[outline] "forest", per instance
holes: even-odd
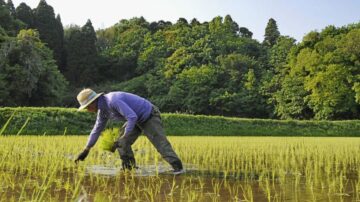
[[[253,33],[233,20],[230,15],[216,16],[209,22],[199,22],[196,18],[189,20],[180,17],[175,23],[164,20],[149,22],[141,16],[128,19],[121,19],[111,27],[95,30],[90,19],[83,25],[62,25],[60,14],[54,14],[54,8],[44,0],[40,0],[36,8],[29,7],[25,2],[15,8],[11,0],[0,0],[0,107],[32,106],[39,107],[55,106],[62,107],[77,107],[76,94],[84,88],[89,87],[99,92],[122,91],[134,93],[149,99],[164,112],[230,116],[236,117],[281,119],[330,120],[358,119],[360,110],[360,22],[338,27],[330,25],[320,30],[303,30],[308,33],[299,41],[280,33],[275,19],[270,18],[264,31],[264,41],[259,41],[252,38]]]

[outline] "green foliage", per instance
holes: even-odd
[[[116,34],[115,35],[116,29],[115,25],[111,27],[101,30],[97,30],[96,33],[97,38],[96,45],[98,49],[102,52],[105,52],[115,44]]]
[[[5,123],[0,130],[0,137],[6,129],[9,124],[14,116],[14,114],[17,112],[15,111],[14,111]]]
[[[130,80],[120,83],[115,83],[111,82],[92,87],[96,91],[102,92],[104,91],[108,92],[115,91],[123,91],[132,93],[136,93],[138,95],[143,97],[147,97],[148,96],[147,91],[146,84],[148,80],[148,75],[144,74],[144,75],[137,77],[133,78]]]
[[[276,21],[272,18],[270,18],[265,29],[265,32],[263,44],[268,47],[272,47],[276,42],[280,35],[280,33],[278,29]]]
[[[114,142],[118,139],[119,135],[119,128],[107,128],[109,129],[105,129],[101,134],[100,139],[99,137],[99,142],[98,144],[100,149],[106,151],[112,151],[113,145],[114,147]]]
[[[302,42],[298,45],[301,47],[314,47],[314,46],[317,42],[321,40],[321,37],[319,33],[315,31],[312,31],[310,32],[306,35],[304,36]]]
[[[193,67],[183,71],[179,74],[177,79],[170,89],[169,94],[170,98],[170,102],[177,106],[182,106],[183,110],[194,113],[204,113],[208,114],[211,113],[211,109],[209,109],[209,98],[205,95],[210,95],[216,81],[216,75],[215,68],[211,66],[205,66],[205,65],[198,68]],[[183,105],[180,104],[183,103]]]
[[[71,27],[66,30],[65,39],[66,43],[67,57],[67,69],[64,74],[72,86],[78,87],[87,86],[91,84],[94,85],[100,79],[98,75],[99,71],[98,65],[99,61],[99,56],[96,47],[96,34],[90,20],[88,20],[86,24],[80,28],[81,27],[75,26]]]
[[[356,120],[350,121],[291,121],[277,120],[255,119],[234,118],[218,116],[192,115],[182,114],[162,114],[162,118],[167,135],[171,135],[184,136],[188,135],[211,136],[303,136],[360,136],[360,122]],[[10,123],[7,127],[3,134],[16,134],[26,121],[29,116],[31,119],[23,129],[21,134],[28,135],[36,135],[46,133],[48,135],[63,135],[65,129],[67,135],[89,135],[96,118],[94,113],[79,112],[75,109],[57,108],[0,108],[0,126],[3,126],[12,114],[16,111]],[[109,122],[106,128],[119,128],[119,123]],[[112,135],[103,139],[112,140],[114,135],[119,134],[112,132]]]
[[[141,67],[137,71],[137,61],[143,46],[145,37],[149,31],[149,26],[145,19],[141,17],[142,18],[133,18],[129,20],[122,20],[111,28],[110,27],[110,31],[115,35],[106,43],[112,43],[113,45],[107,48],[101,54],[112,60],[112,65],[107,68],[109,73],[106,79],[110,80],[114,80],[121,81],[130,79],[135,76],[137,76],[144,72]]]
[[[269,50],[269,54],[268,61],[270,66],[269,70],[265,72],[262,78],[260,90],[260,93],[266,97],[267,101],[267,105],[271,107],[271,108],[275,105],[276,101],[276,96],[280,96],[282,94],[276,94],[275,92],[279,91],[282,86],[285,75],[289,73],[288,61],[289,63],[288,56],[295,45],[295,39],[285,36],[280,36],[275,44]],[[270,109],[270,111],[275,111],[275,109]],[[277,97],[281,100],[283,98]],[[285,117],[289,117],[287,114]]]
[[[15,18],[12,1],[11,0],[6,3],[4,2],[0,3],[0,25],[6,32],[9,36],[16,36],[17,32],[22,28],[24,27],[24,24],[20,21],[16,19]]]
[[[239,29],[239,33],[241,37],[252,38],[253,33],[250,31],[245,27],[240,27]]]
[[[275,71],[280,72],[284,67],[287,63],[287,57],[291,49],[291,48],[295,46],[295,39],[292,38],[287,36],[280,36],[277,40],[275,44],[271,47],[270,51],[270,55],[269,62],[275,69]]]
[[[312,112],[308,109],[306,100],[303,99],[309,94],[305,90],[303,85],[303,78],[297,75],[292,76],[288,76],[282,81],[281,86],[279,90],[275,92],[273,97],[276,103],[275,106],[275,112],[280,118],[285,119],[308,119],[312,117]]]
[[[171,56],[166,59],[165,66],[162,68],[164,72],[165,78],[173,78],[179,74],[185,69],[191,67],[189,66],[197,65],[194,54],[189,53],[185,47],[180,47],[182,48],[177,49]]]
[[[7,121],[14,111],[16,111],[10,123],[7,128],[4,132],[4,134],[15,134],[19,131],[26,121],[29,116],[30,120],[22,131],[22,134],[41,134],[45,133],[49,135],[58,135],[62,134],[67,127],[67,134],[71,135],[89,133],[94,120],[95,120],[95,114],[93,114],[82,112],[77,112],[76,109],[54,108],[31,108],[29,107],[25,108],[20,107],[16,108],[0,108],[1,113],[0,120],[1,127]]]
[[[20,3],[20,4],[16,9],[16,17],[20,20],[26,24],[26,28],[33,28],[34,26],[34,16],[32,10],[28,5],[24,3]]]
[[[305,89],[312,92],[308,97],[309,101],[309,106],[313,109],[316,114],[315,117],[317,119],[328,119],[334,116],[334,114],[339,113],[345,112],[355,106],[354,93],[350,87],[350,84],[347,79],[351,77],[350,76],[348,70],[343,66],[332,64],[327,66],[325,71],[320,72],[315,75],[307,81],[305,81]]]
[[[143,49],[140,54],[138,58],[137,65],[137,70],[136,68],[137,73],[142,73],[150,71],[156,69],[160,69],[164,68],[163,64],[166,58],[172,53],[173,49],[170,44],[166,39],[166,36],[167,32],[161,30],[153,34],[147,33],[144,38],[144,42]]]
[[[0,82],[6,84],[0,87],[0,93],[3,92],[1,101],[1,105],[11,106],[28,105],[32,106],[51,105],[57,104],[61,102],[62,93],[64,92],[67,83],[56,67],[55,61],[52,59],[51,52],[39,39],[38,34],[35,30],[22,30],[16,38],[12,38],[3,43],[0,49]]]
[[[180,17],[175,24],[166,21],[148,22],[142,17],[121,20],[113,26],[102,30],[95,31],[90,20],[83,26],[71,26],[64,30],[62,26],[60,15],[55,16],[54,9],[43,0],[39,4],[33,11],[23,2],[15,10],[11,0],[6,3],[0,0],[0,65],[0,105],[12,106],[25,105],[45,106],[50,105],[77,106],[75,95],[81,88],[89,86],[97,90],[106,92],[118,90],[131,92],[147,98],[157,105],[164,111],[244,117],[295,119],[353,119],[358,117],[360,108],[360,27],[359,23],[341,27],[329,26],[320,31],[310,31],[297,45],[293,38],[280,35],[276,21],[270,17],[265,30],[264,41],[260,43],[252,38],[253,33],[245,27],[240,27],[228,14],[224,17],[218,16],[207,22],[200,23],[196,18],[190,21]],[[28,31],[18,33],[24,27],[38,29],[41,39]],[[71,87],[64,93],[67,84],[59,70],[69,82]],[[50,49],[45,48],[45,43]]]
[[[36,9],[34,9],[34,28],[39,31],[41,41],[47,44],[47,45],[53,52],[53,56],[57,64],[62,72],[63,70],[62,64],[64,63],[63,59],[64,47],[64,36],[62,24],[60,18],[56,18],[53,7],[47,4],[45,0],[40,0],[40,1]]]
[[[5,30],[0,26],[0,43],[4,42],[8,37]]]
[[[231,16],[226,16],[224,20],[220,17],[216,17],[209,23],[200,24],[196,22],[194,26],[190,26],[184,21],[180,19],[176,26],[170,29],[159,31],[153,35],[148,35],[148,41],[144,45],[146,54],[140,55],[141,67],[146,64],[146,70],[151,68],[158,71],[150,71],[152,76],[157,79],[153,80],[149,79],[146,83],[150,99],[166,111],[183,111],[195,113],[216,114],[220,112],[223,114],[235,114],[239,115],[238,111],[230,112],[231,108],[224,110],[218,106],[223,93],[227,91],[223,87],[232,88],[236,88],[227,90],[243,92],[237,97],[242,104],[247,101],[240,101],[247,92],[240,89],[245,87],[245,80],[244,75],[249,76],[251,81],[246,84],[248,89],[252,88],[252,94],[249,99],[261,100],[261,95],[256,92],[262,72],[260,63],[256,65],[256,70],[251,70],[252,74],[246,71],[243,76],[235,79],[237,72],[242,70],[235,67],[227,69],[227,67],[219,68],[221,60],[216,59],[224,57],[228,54],[233,53],[243,54],[245,58],[253,57],[258,58],[263,54],[261,46],[257,41],[244,37],[238,37],[237,33],[239,29],[236,23],[232,21]],[[230,74],[233,75],[234,80],[227,80],[225,76]],[[255,108],[247,107],[249,114],[258,114],[257,112],[249,112]],[[237,86],[235,80],[239,80],[243,85]],[[262,111],[259,114],[267,114]],[[233,107],[238,103],[234,102]]]
[[[13,0],[7,0],[6,7],[7,7],[9,11],[11,16],[14,18],[16,18],[16,14],[14,5],[12,1]]]
[[[302,42],[288,54],[288,70],[280,74],[284,77],[280,88],[275,95],[276,104],[275,108],[278,115],[283,118],[307,118],[324,119],[353,118],[359,115],[358,98],[359,51],[360,35],[359,27],[353,26],[338,28],[333,26],[329,26],[320,32],[311,32],[305,36]]]
[[[248,136],[258,136],[256,135],[265,136],[359,136],[359,131],[357,131],[359,127],[359,121],[286,121],[258,119],[251,119],[233,118],[217,116],[192,115],[178,114],[170,114],[163,116],[164,123],[167,134],[174,135],[195,135],[233,136],[239,136],[243,135]]]
[[[264,73],[262,64],[257,61],[253,58],[246,55],[238,54],[230,54],[225,57],[219,57],[218,59],[221,66],[217,72],[219,72],[219,76],[217,80],[221,87],[217,90],[212,92],[210,100],[211,106],[214,106],[217,111],[224,115],[246,117],[266,117],[269,112],[264,107],[265,98],[259,93],[260,86],[260,81],[262,78]],[[246,107],[237,107],[239,106],[248,106]]]

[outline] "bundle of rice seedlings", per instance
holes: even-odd
[[[100,137],[99,144],[100,149],[105,150],[103,151],[108,151],[113,152],[112,149],[114,145],[114,142],[118,139],[119,133],[119,128],[110,128],[103,131]]]

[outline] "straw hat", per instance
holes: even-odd
[[[105,93],[100,93],[98,94],[94,91],[92,89],[86,88],[88,89],[84,89],[77,95],[77,99],[80,105],[79,109],[78,107],[78,111],[79,111],[85,108],[98,98],[100,96]]]

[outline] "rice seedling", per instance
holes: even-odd
[[[103,131],[99,140],[99,148],[105,151],[112,151],[112,150],[114,146],[115,141],[118,139],[119,135],[119,129],[117,128],[111,128]]]
[[[53,136],[0,136],[0,198],[9,201],[73,201],[78,199],[93,201],[117,201],[121,200],[138,201],[270,201],[280,201],[284,200],[299,201],[329,200],[334,201],[355,201],[360,199],[360,155],[360,139],[354,138],[319,138],[283,137],[168,137],[184,163],[186,173],[179,176],[174,176],[167,174],[172,168],[165,163],[146,138],[140,137],[133,146],[135,157],[140,168],[131,172],[121,172],[121,162],[117,153],[109,153],[102,147],[112,141],[105,143],[96,145],[89,155],[87,160],[77,165],[73,162],[75,155],[87,140],[87,136],[73,136],[69,135]],[[112,132],[117,135],[118,131]]]

